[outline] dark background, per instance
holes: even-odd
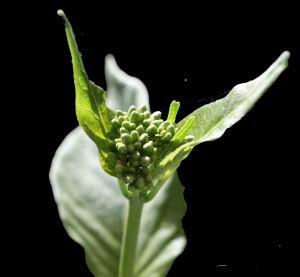
[[[200,106],[221,98],[237,84],[252,80],[262,73],[286,50],[291,52],[290,65],[274,84],[243,119],[227,130],[220,139],[197,146],[178,169],[179,177],[185,189],[185,199],[187,203],[187,212],[183,222],[188,242],[185,251],[174,263],[168,276],[177,276],[179,271],[189,276],[211,276],[209,272],[219,272],[223,276],[226,271],[253,272],[286,272],[299,263],[292,252],[298,243],[297,232],[298,211],[296,167],[298,160],[296,142],[298,135],[296,98],[300,88],[296,86],[299,51],[296,45],[296,19],[287,7],[278,7],[277,11],[254,9],[253,13],[246,13],[248,7],[241,7],[231,12],[222,12],[225,7],[199,8],[184,5],[165,8],[151,5],[126,7],[102,7],[100,2],[95,5],[70,7],[66,5],[54,5],[43,14],[43,18],[37,19],[37,27],[44,22],[44,27],[30,32],[36,32],[39,39],[35,46],[41,59],[41,70],[45,84],[40,99],[45,103],[47,126],[42,132],[47,144],[42,170],[43,182],[39,184],[39,198],[37,205],[45,214],[37,219],[38,226],[34,235],[39,243],[36,253],[41,253],[39,263],[50,276],[92,276],[86,266],[82,247],[69,238],[60,220],[49,181],[47,177],[53,155],[65,136],[78,125],[75,113],[75,94],[71,58],[66,39],[63,20],[56,14],[58,9],[63,9],[71,22],[87,73],[92,81],[106,90],[104,74],[104,56],[110,53],[114,55],[119,66],[125,72],[142,80],[148,89],[152,111],[160,110],[166,117],[171,100],[179,100],[181,105],[177,119],[181,119]]]

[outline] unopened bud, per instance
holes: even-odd
[[[147,183],[148,182],[152,182],[152,176],[149,174],[148,174],[145,179]]]
[[[144,113],[145,119],[151,118],[150,117],[150,112],[149,111],[145,111]]]
[[[128,168],[128,172],[133,173],[137,172],[136,171],[136,167],[132,166],[129,166]]]
[[[140,113],[140,122],[143,122],[145,119],[145,117],[143,113]]]
[[[157,127],[155,125],[151,124],[146,130],[147,134],[151,137],[155,136],[155,135],[157,132]]]
[[[142,135],[145,131],[142,125],[141,125],[137,127],[136,130],[139,134],[140,135]]]
[[[139,124],[141,122],[141,118],[140,113],[136,111],[132,111],[132,113],[130,115],[130,122],[137,124]]]
[[[149,168],[147,167],[143,167],[142,170],[142,174],[145,176],[149,174],[150,172]]]
[[[156,159],[156,155],[151,155],[150,158],[150,163],[153,163]]]
[[[142,144],[140,142],[136,142],[134,145],[136,151],[137,150],[138,151],[142,149]]]
[[[133,105],[131,105],[128,111],[128,114],[129,118],[132,112],[137,110],[135,106]]]
[[[163,121],[164,120],[153,120],[152,123],[153,124],[158,128]]]
[[[122,125],[122,124],[125,120],[126,119],[122,116],[121,115],[118,119],[119,124]]]
[[[115,118],[113,119],[112,119],[111,123],[114,128],[120,128],[120,126],[119,121]]]
[[[129,144],[128,146],[127,144],[127,148],[128,152],[133,153],[135,149],[134,145],[133,144]]]
[[[170,122],[166,121],[165,121],[159,126],[164,130],[168,129],[167,128],[170,124]]]
[[[145,185],[147,189],[148,188],[150,190],[152,190],[154,187],[152,183],[151,182],[147,182]]]
[[[130,130],[136,130],[136,126],[137,127],[135,123],[130,123]]]
[[[190,135],[187,136],[183,139],[188,142],[190,142],[194,140],[194,136]]]
[[[164,141],[167,142],[171,140],[172,138],[172,134],[169,132],[167,132],[165,136],[163,138]]]
[[[124,163],[122,164],[126,164],[128,159],[126,154],[119,154],[119,159]]]
[[[132,161],[132,164],[134,167],[138,167],[139,165],[139,161],[137,159],[136,161]]]
[[[123,127],[128,130],[130,130],[130,122],[125,120],[125,121],[122,122],[122,127]]]
[[[159,111],[157,111],[153,113],[149,116],[152,117],[157,120],[159,120],[161,117],[161,112]]]
[[[121,139],[124,144],[127,145],[131,144],[132,143],[132,139],[130,135],[127,133],[122,133],[121,135]]]
[[[115,171],[119,173],[123,173],[127,171],[127,167],[121,164],[116,164],[115,169]]]
[[[141,113],[145,113],[143,112],[147,111],[147,107],[144,105],[142,105],[139,107],[138,108],[137,110]]]
[[[130,155],[132,156],[130,156],[132,160],[139,160],[140,158],[140,152],[139,151],[135,151]]]
[[[124,116],[124,114],[121,110],[117,110],[116,113],[116,115],[117,117]]]
[[[168,131],[166,132],[170,132],[174,137],[175,131],[175,127],[173,125],[169,125],[166,130]]]
[[[137,179],[136,183],[137,187],[141,188],[144,187],[145,183],[145,179],[142,177],[141,177]]]
[[[134,180],[135,179],[133,174],[129,173],[125,173],[123,176],[123,181],[126,183],[132,183]]]
[[[133,142],[137,142],[139,139],[139,133],[138,132],[134,130],[134,131],[131,132],[130,135]]]
[[[113,167],[116,166],[116,162],[118,158],[118,157],[115,153],[111,152],[109,152],[108,157],[109,162]]]
[[[143,125],[145,128],[149,127],[150,123],[151,125],[151,120],[150,119],[146,119],[143,121]]]
[[[141,156],[140,162],[140,166],[145,167],[149,165],[150,163],[150,158],[147,156],[143,156],[142,158]]]
[[[120,134],[127,133],[128,135],[129,131],[126,129],[127,128],[121,127],[119,131]]]
[[[160,134],[161,134],[162,138],[163,137],[166,135],[167,131],[166,130],[162,130]]]
[[[140,136],[139,141],[143,144],[144,144],[148,142],[149,140],[149,135],[146,133],[144,133]]]
[[[153,142],[151,141],[148,142],[143,145],[143,153],[147,155],[150,155],[152,153],[153,149]]]
[[[117,142],[116,147],[121,154],[127,154],[127,150],[126,146],[122,143],[118,143]]]
[[[117,150],[116,147],[116,143],[114,142],[109,142],[108,147],[109,150],[113,152]]]

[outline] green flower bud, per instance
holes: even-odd
[[[120,134],[126,133],[129,134],[129,132],[126,128],[122,127],[121,127],[119,131]]]
[[[118,160],[118,156],[113,152],[109,152],[108,157],[109,162],[113,167],[116,166],[116,161]]]
[[[150,158],[147,156],[142,156],[140,159],[140,166],[145,167],[149,165],[150,163]]]
[[[116,147],[121,154],[127,154],[127,150],[126,146],[122,143],[118,143],[117,142]]]
[[[123,141],[119,138],[115,139],[115,141],[114,139],[115,143],[121,142]]]
[[[114,132],[110,131],[107,132],[107,136],[110,140],[114,140],[116,138],[116,134]]]
[[[166,121],[165,121],[159,126],[164,130],[168,129],[167,128],[170,124],[170,122]]]
[[[151,141],[148,142],[143,145],[143,153],[147,155],[150,155],[152,153],[153,149],[153,142]]]
[[[162,130],[160,134],[161,134],[161,135],[163,138],[166,134],[167,133],[166,130]]]
[[[145,185],[147,189],[151,190],[155,187],[154,186],[151,182],[147,182]]]
[[[122,124],[125,120],[126,119],[122,116],[121,115],[118,119],[119,124],[122,125]]]
[[[128,159],[126,154],[119,154],[119,159],[124,163],[122,164],[126,164]]]
[[[134,145],[136,151],[137,150],[138,151],[142,149],[142,144],[140,142],[136,142]]]
[[[137,172],[136,171],[136,167],[132,166],[129,166],[128,168],[128,172],[133,173]]]
[[[164,120],[153,120],[152,123],[153,124],[158,128],[163,121]]]
[[[121,164],[116,164],[115,169],[115,171],[119,173],[123,173],[127,171],[127,167]]]
[[[137,127],[136,130],[139,134],[140,135],[142,135],[145,131],[142,125],[141,125]]]
[[[142,170],[142,174],[145,176],[149,174],[150,172],[149,168],[147,167],[143,167]]]
[[[109,151],[112,151],[113,152],[117,150],[116,147],[116,143],[114,142],[109,142],[108,147]]]
[[[145,179],[147,183],[148,182],[152,182],[152,176],[149,174],[148,174]]]
[[[145,119],[151,118],[150,117],[150,112],[149,111],[145,111],[144,113]]]
[[[127,133],[122,133],[121,135],[121,139],[124,144],[127,145],[131,144],[132,142],[131,136]]]
[[[117,117],[124,116],[124,114],[121,110],[117,110],[116,113],[116,115]]]
[[[133,174],[129,173],[125,173],[123,176],[123,181],[126,183],[124,184],[128,183],[132,183],[134,180],[135,179]]]
[[[122,122],[122,127],[128,130],[130,130],[130,122],[125,120],[125,121]]]
[[[142,174],[142,169],[141,168],[137,168],[136,174],[137,176],[141,176]]]
[[[130,130],[136,130],[137,127],[135,123],[130,123]]]
[[[128,146],[127,144],[127,148],[128,152],[133,153],[135,149],[134,145],[133,144],[129,144]]]
[[[128,115],[124,115],[125,121],[129,121],[129,119]]]
[[[130,155],[132,156],[130,156],[133,161],[135,160],[139,160],[140,158],[140,152],[139,151],[135,151]]]
[[[152,153],[152,155],[157,155],[158,149],[155,147],[154,146]]]
[[[139,133],[138,132],[134,130],[134,131],[131,132],[130,135],[133,142],[137,142],[139,139]]]
[[[117,159],[116,164],[119,164],[124,165],[124,162],[120,160],[118,160]]]
[[[147,119],[146,118],[143,122],[143,126],[146,128],[150,126],[151,122],[151,120]]]
[[[133,111],[130,115],[130,122],[137,124],[139,124],[141,121],[141,117],[139,112],[135,111]]]
[[[142,177],[141,177],[137,179],[136,182],[136,186],[140,188],[143,188],[145,184],[145,179]]]
[[[138,167],[139,165],[139,161],[137,159],[136,161],[132,161],[132,164],[134,167]]]
[[[167,132],[165,136],[163,138],[164,141],[167,142],[171,140],[172,138],[172,134],[169,132]]]
[[[128,115],[130,118],[130,116],[133,111],[137,111],[136,107],[133,105],[131,105],[128,111]]]
[[[194,140],[194,136],[190,135],[187,136],[183,139],[186,140],[188,142],[190,142]]]
[[[145,119],[145,117],[143,113],[140,113],[140,122],[143,122]]]
[[[157,133],[157,127],[155,125],[151,124],[146,130],[147,134],[152,137],[156,135],[155,134]]]
[[[178,129],[179,128],[175,128],[175,133],[177,133]]]
[[[139,107],[138,108],[137,110],[141,113],[145,113],[143,112],[147,111],[147,107],[144,105],[142,105]]]
[[[149,135],[146,133],[144,133],[140,136],[139,141],[143,144],[144,144],[148,142],[149,140]]]
[[[120,126],[119,121],[115,118],[113,119],[112,119],[111,123],[114,128],[117,129],[115,128],[120,128]]]
[[[161,112],[159,111],[155,111],[157,112],[152,113],[150,117],[154,118],[155,120],[159,120],[161,117]]]
[[[169,125],[166,130],[168,131],[166,132],[170,132],[172,135],[173,137],[175,134],[175,127],[173,125]]]

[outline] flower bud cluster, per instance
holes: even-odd
[[[109,145],[109,162],[114,168],[118,178],[124,181],[128,186],[129,190],[153,189],[152,178],[149,169],[149,165],[154,162],[159,154],[170,141],[178,130],[175,124],[161,119],[161,112],[155,112],[150,114],[145,105],[139,107],[131,106],[127,112],[117,110],[116,115],[111,121],[111,126],[107,135],[111,141]],[[188,140],[192,138],[187,138]]]

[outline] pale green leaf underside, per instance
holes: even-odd
[[[160,162],[157,174],[157,178],[162,178],[171,174],[179,166],[181,161],[188,156],[194,146],[206,141],[211,141],[221,137],[226,130],[242,118],[247,113],[287,67],[290,54],[289,52],[285,51],[280,56],[262,75],[252,81],[235,86],[225,98],[216,101],[210,104],[201,107],[182,120],[176,125],[181,129],[190,117],[194,116],[195,120],[194,124],[188,134],[195,137],[195,142],[188,143],[177,149]]]

